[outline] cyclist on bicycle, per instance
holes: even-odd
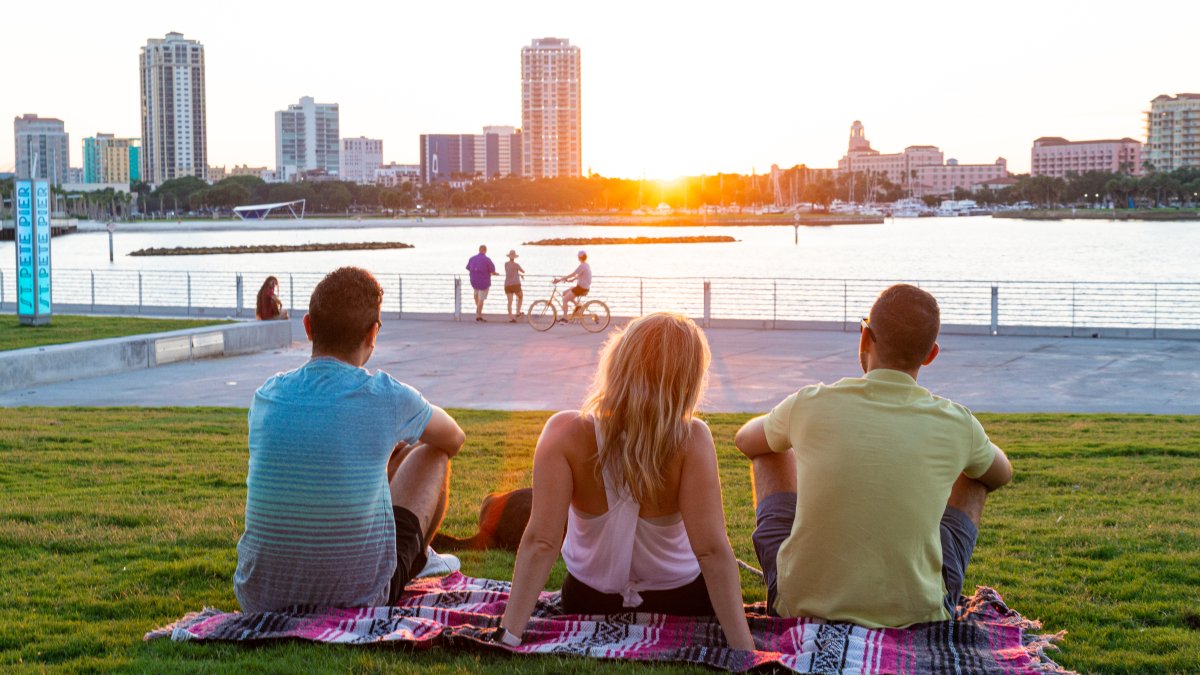
[[[576,285],[563,293],[562,299],[563,317],[559,320],[565,322],[570,316],[567,309],[569,303],[575,302],[578,309],[579,303],[577,299],[587,295],[591,286],[592,274],[590,266],[587,262],[587,254],[585,250],[580,250],[577,255],[580,264],[574,271],[567,276],[555,279],[554,283],[574,281]]]

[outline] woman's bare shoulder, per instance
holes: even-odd
[[[581,439],[591,437],[593,433],[592,421],[589,415],[585,415],[578,410],[565,410],[556,413],[549,418],[545,424],[540,441],[541,444],[550,443],[568,448],[578,446]]]
[[[688,437],[682,445],[681,456],[685,458],[700,455],[715,455],[715,443],[711,431],[706,423],[702,419],[692,418]]]

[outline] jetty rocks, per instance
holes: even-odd
[[[387,249],[400,249],[415,248],[412,244],[397,242],[333,242],[329,243],[314,243],[294,245],[252,245],[160,248],[155,247],[140,249],[129,253],[130,256],[167,256],[272,253],[326,251],[376,250]]]
[[[637,237],[615,238],[593,238],[589,237],[545,239],[523,243],[523,245],[538,246],[565,246],[598,245],[645,244],[713,243],[723,243],[736,242],[737,240],[730,236],[679,236],[677,237]]]

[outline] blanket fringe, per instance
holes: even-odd
[[[176,621],[146,633],[143,638],[144,641],[166,637],[176,639],[175,632],[177,628],[185,628],[199,621],[213,616],[217,616],[226,613],[218,609],[210,607],[204,607],[202,610],[188,613]]]

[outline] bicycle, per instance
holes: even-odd
[[[574,301],[574,308],[570,315],[563,318],[563,322],[579,322],[587,332],[597,333],[606,329],[611,321],[610,309],[604,301],[594,299],[584,302]],[[539,331],[546,331],[559,322],[558,313],[558,306],[561,295],[558,290],[558,283],[553,283],[549,299],[535,301],[528,307],[528,321],[531,327]]]

